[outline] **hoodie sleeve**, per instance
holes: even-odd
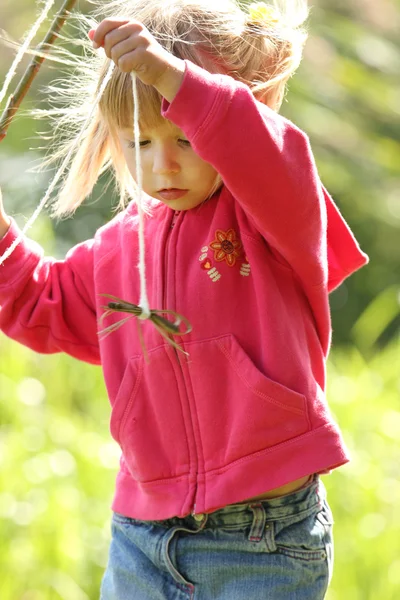
[[[329,195],[321,183],[307,136],[292,123],[256,100],[248,87],[225,75],[213,75],[186,60],[186,73],[181,87],[172,103],[163,100],[162,114],[184,131],[197,154],[219,172],[226,186],[253,221],[268,243],[278,251],[307,286],[324,286],[330,291],[339,285],[346,277],[366,263],[368,258],[360,249],[352,233]]]
[[[16,248],[13,253],[0,267],[0,328],[7,336],[40,353],[48,353],[65,352],[81,360],[95,364],[100,363],[96,316],[94,304],[93,259],[93,241],[86,242],[75,247],[67,255],[65,261],[59,261],[52,258],[43,258],[43,251],[40,246],[28,238],[24,238]],[[0,240],[0,256],[9,247],[19,234],[18,226],[13,222],[4,238]]]

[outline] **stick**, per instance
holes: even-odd
[[[0,119],[0,142],[4,139],[12,120],[17,112],[19,107],[32,84],[32,83],[45,59],[44,56],[35,56],[32,60],[27,68],[14,93],[9,98],[5,109]],[[39,51],[46,53],[48,50],[48,46],[53,44],[59,32],[62,28],[70,12],[76,3],[76,0],[65,0],[63,5],[53,21],[43,41],[38,48]]]

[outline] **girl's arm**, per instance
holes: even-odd
[[[171,104],[164,100],[163,116],[171,120],[184,131],[196,152],[219,172],[226,186],[252,219],[269,244],[285,259],[307,287],[326,286],[332,290],[348,275],[366,262],[366,257],[360,250],[351,232],[321,183],[307,136],[293,124],[256,100],[248,87],[227,76],[213,75],[187,61],[184,81]]]
[[[77,358],[93,364],[100,364],[96,315],[94,306],[93,279],[93,241],[82,244],[71,250],[64,261],[57,261],[51,258],[43,258],[43,250],[34,242],[25,237],[0,267],[0,330],[10,337],[38,352],[45,353],[65,352]],[[14,222],[0,216],[0,233],[11,221],[7,232],[0,240],[0,257],[20,233]]]
[[[188,61],[183,62],[165,50],[140,22],[111,17],[103,21],[88,35],[96,48],[103,46],[105,52],[124,73],[134,71],[145,84],[154,86],[164,98],[163,116],[172,121],[183,130],[198,154],[218,171],[227,187],[251,218],[270,245],[277,250],[300,278],[303,284],[314,289],[324,285],[330,291],[367,260],[320,181],[307,136],[290,122],[255,100],[249,88],[228,76],[212,75]]]

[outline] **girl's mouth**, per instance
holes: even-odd
[[[171,189],[164,189],[157,192],[157,193],[162,199],[167,200],[176,200],[182,197],[186,194],[187,194],[188,190],[173,188],[169,188]]]

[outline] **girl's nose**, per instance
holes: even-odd
[[[178,173],[180,170],[180,166],[175,157],[173,152],[169,149],[159,149],[155,154],[153,162],[153,172],[156,174],[161,174]]]

